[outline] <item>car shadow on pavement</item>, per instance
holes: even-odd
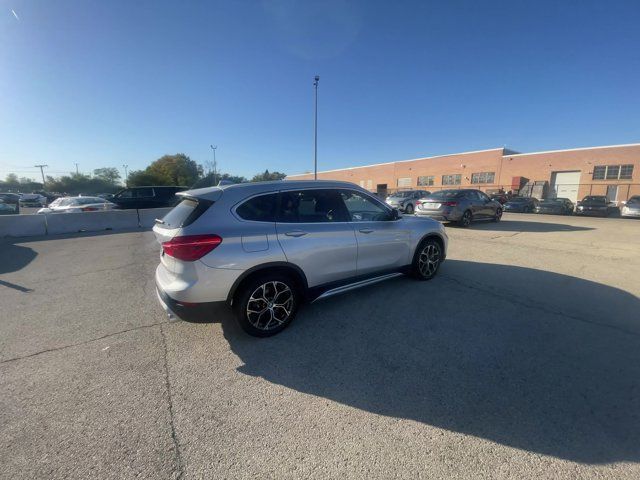
[[[640,299],[625,291],[574,277],[527,268],[453,260],[445,262],[438,277],[427,283],[400,278],[303,307],[289,329],[269,339],[251,338],[242,332],[228,313],[222,320],[223,331],[234,353],[244,362],[239,372],[379,415],[411,420],[541,454],[589,464],[640,460]]]
[[[36,258],[37,254],[34,250],[28,247],[17,245],[9,241],[0,241],[0,274],[4,274],[18,271],[25,267]]]
[[[557,223],[551,223],[531,221],[510,220],[504,218],[499,222],[476,222],[472,224],[470,228],[477,230],[516,232],[536,232],[540,233],[559,232],[569,232],[595,230],[591,227],[587,227]]]

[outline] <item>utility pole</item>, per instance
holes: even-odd
[[[78,164],[79,163],[75,163],[76,171],[76,175],[79,175]]]
[[[317,180],[317,133],[318,111],[318,86],[320,77],[317,74],[314,79],[315,95],[315,108],[314,131],[314,180]]]
[[[43,170],[43,168],[48,167],[48,165],[36,165],[33,167],[40,168],[42,177],[43,189],[44,191],[45,185],[45,178]]]
[[[211,148],[213,152],[213,167],[214,179],[213,177],[214,183],[213,181],[215,187],[217,184],[216,180],[217,178],[217,171],[216,152],[217,146],[210,145]]]
[[[123,167],[125,171],[125,187],[129,186],[128,185],[128,166],[127,164],[123,164]]]

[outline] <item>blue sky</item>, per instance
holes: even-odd
[[[319,169],[326,169],[504,146],[524,152],[551,149],[640,142],[640,2],[636,1],[393,1],[227,1],[221,2],[0,0],[0,179],[10,172],[35,178],[34,163],[45,163],[53,175],[73,171],[75,161],[84,173],[103,166],[142,168],[165,153],[183,152],[200,163],[211,159],[210,143],[217,144],[221,170],[247,176],[266,169],[297,173],[313,169],[313,75],[320,74]]]

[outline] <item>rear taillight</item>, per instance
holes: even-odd
[[[443,202],[442,205],[445,206],[450,207],[454,207],[458,205],[458,202],[453,201],[449,201],[447,202]]]
[[[91,207],[83,207],[81,210],[81,211],[86,212],[93,211],[97,211],[98,209],[99,208]]]
[[[162,243],[162,248],[165,254],[180,260],[187,261],[194,261],[199,259],[210,252],[222,243],[222,238],[217,235],[194,235],[188,236],[175,237],[169,241]]]

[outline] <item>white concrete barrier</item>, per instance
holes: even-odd
[[[169,207],[165,208],[141,209],[138,210],[139,222],[139,226],[143,228],[151,228],[154,224],[156,219],[160,219],[164,217],[174,207]]]
[[[46,225],[44,215],[2,215],[0,218],[0,238],[5,237],[14,237],[37,236],[46,234]]]
[[[95,231],[112,230],[131,229],[138,228],[138,212],[134,209],[132,210],[119,210],[73,213],[52,213],[41,216],[46,216],[47,228],[47,234],[54,235],[68,233],[74,233],[84,231],[90,232]]]

